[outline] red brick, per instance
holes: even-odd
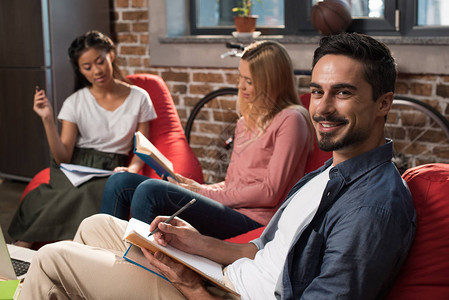
[[[178,109],[177,111],[180,118],[181,119],[187,119],[187,114],[186,110],[182,109]]]
[[[421,100],[421,101],[436,109],[437,111],[441,112],[440,101],[433,99],[434,100],[430,99],[425,99]]]
[[[422,153],[426,153],[427,149],[427,147],[421,144],[415,143],[411,144],[407,144],[408,147],[405,148],[403,152],[407,154],[414,155],[418,155]]]
[[[210,141],[210,139],[209,137],[201,136],[193,134],[191,134],[190,139],[190,143],[194,145],[203,145],[201,146],[209,145]]]
[[[135,8],[143,8],[147,7],[147,1],[149,0],[132,0],[132,7]]]
[[[238,117],[236,113],[235,112],[227,111],[214,111],[213,115],[214,121],[219,121],[232,123],[237,121]]]
[[[171,91],[172,93],[176,93],[185,94],[187,90],[187,86],[184,84],[185,85],[178,84],[176,84],[172,86]]]
[[[200,110],[198,114],[196,115],[195,120],[205,121],[209,121],[210,123],[211,119],[211,116],[209,112],[210,111]]]
[[[122,13],[122,19],[125,20],[135,21],[148,20],[148,12],[146,11],[127,11]]]
[[[146,73],[150,73],[150,70],[145,68],[136,68],[134,71],[135,74]]]
[[[118,38],[118,43],[137,43],[138,41],[138,36],[134,34],[126,33],[128,34],[122,34],[118,35],[117,40]]]
[[[205,106],[210,108],[226,110],[235,110],[236,108],[236,104],[237,96],[233,96],[231,97],[226,97],[226,99],[223,97],[219,97],[207,103]]]
[[[140,40],[141,44],[149,44],[149,35],[147,34],[140,34]]]
[[[125,58],[118,56],[115,60],[116,63],[120,66],[125,66],[127,65],[127,61],[126,58]]]
[[[115,0],[115,8],[125,8],[129,6],[129,0]]]
[[[233,86],[237,87],[239,79],[239,75],[237,74],[226,74],[226,82],[233,85]]]
[[[130,32],[130,24],[118,22],[114,24],[114,31],[117,33],[121,33]]]
[[[123,55],[145,55],[146,53],[146,47],[140,46],[120,46],[120,54]]]
[[[412,94],[416,95],[427,96],[431,96],[432,94],[432,86],[431,84],[415,83],[411,83],[411,90]]]
[[[171,81],[184,82],[188,82],[189,80],[189,74],[185,72],[176,72],[171,71],[167,72],[163,72],[162,74],[162,77],[166,82]]]
[[[187,107],[192,107],[196,105],[201,98],[199,97],[184,97],[184,105]]]
[[[204,124],[199,124],[199,131],[203,133],[210,133],[214,134],[218,136],[224,129],[223,125],[216,124],[210,123],[202,123]]]
[[[402,126],[408,126],[419,127],[423,127],[425,124],[426,126],[427,118],[425,115],[420,114],[416,114],[413,112],[408,112],[410,113],[404,112],[400,114],[402,115],[401,116]]]
[[[132,31],[135,32],[148,32],[149,28],[148,22],[138,22],[140,23],[136,23],[132,24]]]
[[[213,89],[211,86],[207,85],[193,85],[193,84],[189,86],[190,92],[192,94],[205,95],[211,92]]]
[[[144,67],[149,68],[150,66],[150,59],[148,58],[144,58],[143,61],[143,65]]]
[[[141,66],[141,59],[138,57],[130,57],[128,60],[128,62],[129,66],[133,67],[137,67]]]
[[[438,84],[436,88],[436,95],[445,98],[449,98],[449,85],[439,84]]]
[[[395,93],[398,94],[408,94],[409,90],[408,85],[406,82],[396,82],[395,89]]]
[[[447,159],[449,159],[449,148],[446,144],[446,146],[437,146],[434,148],[434,152],[437,157],[446,159],[446,161],[442,161],[440,162],[444,162],[448,163]]]
[[[170,92],[172,96],[173,101],[175,105],[175,106],[179,106],[180,102],[180,98],[179,95],[173,94],[173,93],[170,89]]]
[[[194,73],[193,76],[193,81],[211,83],[222,83],[223,81],[223,76],[222,74],[210,73]]]

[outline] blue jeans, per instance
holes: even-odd
[[[194,204],[182,213],[179,217],[192,225],[203,234],[222,239],[229,238],[244,233],[262,226],[263,225],[238,212],[218,202],[204,196],[163,180],[153,179],[137,174],[124,172],[112,175],[108,180],[104,191],[101,210],[101,213],[106,213],[117,217],[126,220],[131,216],[147,223],[151,223],[156,216],[163,215],[170,216],[193,198],[197,200]]]

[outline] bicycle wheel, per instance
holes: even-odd
[[[238,88],[223,88],[211,92],[205,96],[193,107],[186,124],[185,129],[185,135],[190,145],[201,164],[203,171],[205,182],[211,183],[223,181],[225,177],[231,154],[233,135],[238,117],[235,112],[236,104],[236,96],[238,92]]]
[[[449,163],[449,123],[447,119],[433,107],[416,99],[400,96],[396,96],[389,114],[385,128],[385,135],[394,141],[394,156],[393,160],[401,174],[407,169],[419,165],[430,163]]]

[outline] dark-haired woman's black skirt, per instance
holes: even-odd
[[[41,242],[73,239],[80,222],[85,218],[99,212],[104,188],[108,177],[95,177],[77,187],[73,186],[57,164],[53,161],[50,167],[50,180],[48,184],[42,184],[27,194],[22,201],[8,229],[8,233],[13,239],[28,242]],[[117,166],[126,166],[129,158],[125,155],[101,152],[91,149],[85,149],[75,148],[71,163],[81,165],[108,170],[112,170]]]

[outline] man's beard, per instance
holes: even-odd
[[[328,133],[318,132],[318,145],[320,149],[327,152],[339,150],[344,148],[358,144],[362,142],[367,138],[367,134],[361,129],[356,130],[351,130],[344,135],[339,139],[335,138],[336,133]],[[346,118],[334,116],[322,117],[313,116],[313,121],[318,122],[325,121],[339,123],[345,125],[349,123],[349,122]]]
[[[333,134],[325,133],[319,133],[321,139],[318,140],[318,145],[320,149],[327,152],[339,150],[353,145],[358,144],[362,141],[362,136],[363,136],[361,132],[355,132],[353,133],[348,133],[338,140],[333,140]]]

